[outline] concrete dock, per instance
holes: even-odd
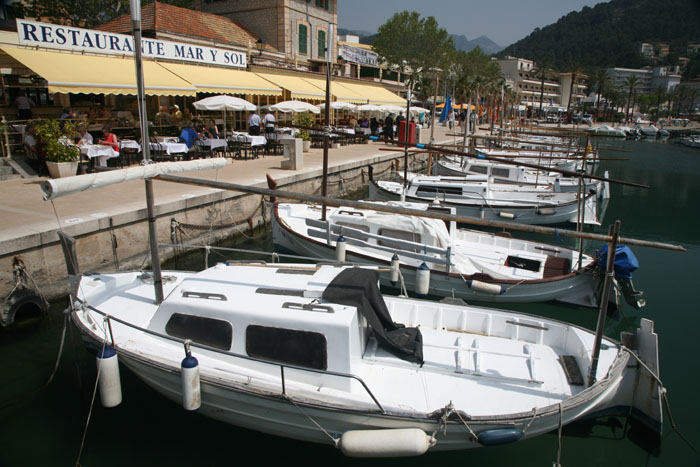
[[[23,261],[30,275],[47,298],[61,297],[67,290],[67,273],[57,234],[61,230],[76,238],[81,271],[125,269],[142,266],[148,246],[147,222],[144,183],[139,180],[88,191],[50,201],[44,201],[39,185],[43,178],[11,180],[0,183],[2,222],[0,226],[0,296],[5,297],[14,286],[12,259],[18,257]],[[154,188],[159,242],[171,242],[171,218],[177,222],[210,227],[193,234],[189,240],[210,243],[232,235],[244,228],[268,222],[261,197],[194,186],[155,181]],[[313,148],[304,155],[304,168],[299,170],[284,170],[280,167],[284,156],[267,156],[252,160],[231,160],[223,169],[189,173],[198,178],[267,188],[266,174],[278,181],[278,188],[296,192],[320,194],[323,158],[323,149]],[[329,148],[329,196],[340,196],[367,183],[367,166],[373,165],[375,174],[381,175],[398,166],[403,171],[403,148],[386,145],[383,141]],[[437,143],[451,143],[456,139],[448,128],[437,124],[434,135]],[[161,249],[161,259],[168,258],[167,249]]]

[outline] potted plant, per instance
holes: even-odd
[[[303,112],[298,114],[296,118],[296,124],[300,126],[307,127],[312,127],[314,123],[314,118],[310,112]],[[303,142],[303,152],[309,152],[311,143],[311,137],[308,130],[302,128],[299,133],[299,137]]]
[[[45,159],[49,173],[52,178],[58,178],[76,175],[78,165],[80,152],[76,146],[72,145],[72,140],[76,134],[75,126],[70,122],[60,122],[57,120],[44,120],[37,123],[35,127],[38,140],[38,151],[42,154]]]

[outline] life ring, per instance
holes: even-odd
[[[26,287],[21,287],[15,289],[7,298],[4,302],[4,306],[0,318],[0,324],[6,327],[14,324],[16,320],[21,321],[38,317],[44,314],[48,311],[48,304],[44,298],[33,289]]]

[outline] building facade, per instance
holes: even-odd
[[[610,68],[606,70],[608,76],[617,90],[628,91],[629,78],[636,77],[639,83],[636,87],[636,92],[642,94],[650,94],[655,92],[660,88],[667,92],[672,92],[681,82],[680,67],[676,66],[664,66],[662,67],[645,67],[640,69],[620,68]]]
[[[334,62],[337,55],[337,0],[195,0],[194,9],[229,18],[239,24],[283,55],[287,61],[300,67],[315,71],[321,71],[327,59],[327,53]],[[326,49],[329,33],[329,25],[333,26],[331,41],[333,49],[329,53]]]

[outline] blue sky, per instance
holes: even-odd
[[[560,18],[572,11],[579,11],[585,6],[591,6],[604,2],[587,0],[490,0],[484,1],[462,0],[338,0],[338,17],[339,27],[348,29],[368,31],[373,33],[395,13],[405,10],[415,11],[425,17],[434,16],[439,24],[451,34],[464,35],[471,40],[484,35],[504,47],[526,36],[536,27],[542,27],[555,22]]]

